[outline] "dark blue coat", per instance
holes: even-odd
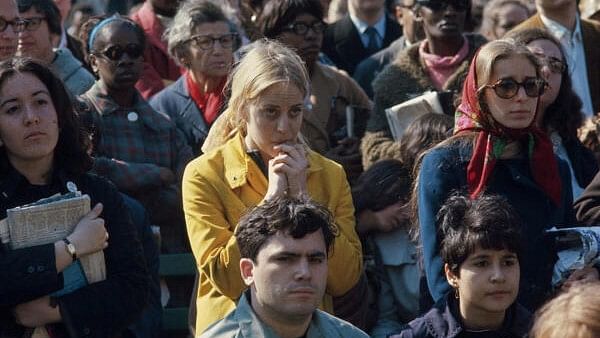
[[[203,113],[193,100],[190,95],[187,87],[185,75],[182,75],[179,79],[152,97],[149,103],[155,110],[169,115],[176,124],[177,128],[182,131],[195,156],[201,155],[201,147],[207,137],[210,126],[204,118]]]
[[[544,236],[544,230],[554,226],[564,226],[576,223],[572,207],[572,193],[569,168],[565,162],[557,158],[562,185],[561,203],[557,207],[537,185],[533,180],[527,159],[516,159],[498,160],[487,186],[487,192],[504,196],[515,207],[523,223],[522,236],[522,254],[520,258],[521,274],[519,302],[531,310],[541,305],[550,292],[552,268],[557,256],[551,242]],[[443,272],[443,264],[439,253],[440,239],[436,224],[436,215],[451,191],[466,191],[466,169],[471,156],[471,140],[463,140],[446,146],[434,148],[424,157],[418,180],[418,210],[420,233],[423,249],[424,265],[428,286],[434,301],[441,299],[450,289]]]
[[[424,315],[411,321],[401,332],[398,337],[402,338],[456,338],[461,337],[464,330],[459,319],[458,303],[449,293],[438,302]],[[489,332],[481,332],[481,337],[496,337],[509,338],[526,337],[531,323],[531,314],[524,307],[517,303],[515,303],[507,309],[503,327],[493,333]]]

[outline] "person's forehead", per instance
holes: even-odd
[[[24,18],[35,17],[43,16],[44,14],[36,9],[35,6],[31,6],[28,10],[21,13],[20,12],[20,16]]]
[[[0,17],[5,19],[8,20],[12,20],[18,17],[18,9],[15,1],[13,0],[0,0]]]
[[[109,22],[106,26],[101,28],[96,37],[94,41],[94,44],[96,47],[102,45],[122,44],[135,43],[140,43],[139,38],[134,28],[131,24],[121,21]]]
[[[259,251],[259,255],[262,253],[267,256],[277,255],[283,253],[290,253],[303,256],[308,255],[312,255],[316,253],[325,253],[325,243],[322,231],[318,230],[308,234],[301,238],[294,238],[289,235],[279,231],[268,239]]]

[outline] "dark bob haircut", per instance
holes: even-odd
[[[41,64],[28,58],[13,58],[0,63],[0,91],[8,80],[17,74],[24,73],[32,74],[37,78],[47,87],[55,109],[57,114],[59,133],[58,142],[54,151],[54,168],[60,168],[73,175],[78,176],[86,172],[91,169],[93,161],[87,152],[89,141],[87,134],[83,130],[78,117],[75,113],[70,97],[61,81],[47,68]],[[5,146],[0,148],[0,174],[6,174],[11,166],[7,156]]]
[[[333,218],[328,209],[307,198],[278,198],[266,202],[252,209],[240,219],[235,231],[235,235],[242,258],[249,258],[255,261],[260,249],[270,238],[280,231],[296,239],[300,239],[307,235],[320,230],[322,231],[327,251],[329,253],[334,239],[337,235],[337,230],[333,222]]]
[[[264,37],[272,39],[275,38],[284,31],[285,27],[294,21],[296,17],[302,14],[309,14],[315,17],[319,20],[323,21],[323,10],[319,0],[270,0],[265,3],[257,22],[258,28]]]
[[[520,234],[521,222],[517,213],[504,197],[496,195],[487,195],[483,194],[474,199],[461,195],[450,196],[437,214],[437,223],[441,244],[440,254],[443,262],[448,264],[454,274],[459,275],[459,268],[473,252],[478,248],[489,250],[507,250],[519,256],[521,251],[520,242]]]
[[[42,15],[47,23],[50,33],[57,35],[62,35],[61,15],[59,10],[55,4],[53,0],[17,0],[18,9],[19,13],[23,13],[28,11],[33,8]]]
[[[410,196],[412,183],[410,169],[401,162],[393,159],[377,161],[366,171],[360,175],[356,183],[352,189],[352,196],[357,214],[365,210],[378,211],[387,207],[400,201],[406,202]]]
[[[577,94],[573,91],[572,84],[564,51],[560,43],[548,31],[537,28],[529,28],[508,33],[504,38],[509,38],[520,44],[526,45],[537,40],[547,40],[553,43],[560,51],[562,55],[565,67],[562,73],[562,79],[558,94],[554,102],[547,107],[542,120],[542,127],[545,129],[551,129],[556,130],[563,140],[570,141],[577,139],[577,130],[583,124],[584,116],[581,111],[582,103]]]

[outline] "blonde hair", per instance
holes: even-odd
[[[248,103],[258,98],[264,90],[277,83],[286,83],[296,86],[302,94],[307,102],[310,90],[310,82],[308,73],[301,58],[293,51],[277,41],[265,39],[261,39],[251,44],[240,61],[234,68],[228,82],[231,94],[225,114],[230,117],[230,125],[234,127],[232,134],[237,130],[245,134],[247,115],[246,111]]]
[[[561,338],[565,337],[576,338],[593,338],[600,337],[600,283],[595,282],[572,286],[567,292],[563,293],[546,304],[536,313],[535,322],[531,331],[531,338]]]

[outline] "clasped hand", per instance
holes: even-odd
[[[267,192],[265,198],[266,200],[284,196],[299,197],[307,193],[307,175],[308,161],[306,157],[306,150],[302,144],[280,144],[274,147],[274,152],[278,154],[268,161],[268,175],[269,183]]]

